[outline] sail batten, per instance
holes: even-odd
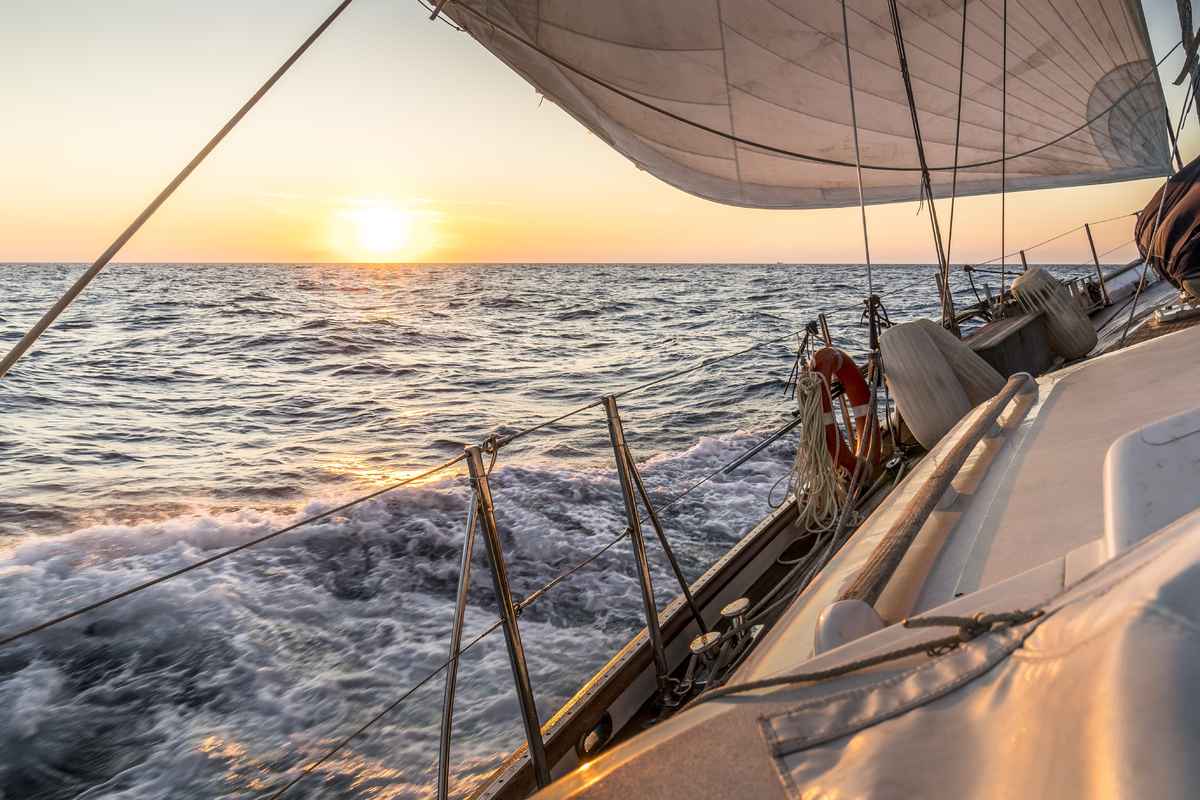
[[[685,191],[719,202],[757,207],[818,208],[859,203],[840,0],[540,0],[456,0],[443,11],[541,92],[641,168]],[[1009,0],[1007,54],[1003,50],[1001,0],[968,0],[957,187],[959,196],[1000,191],[1002,153],[1007,188],[1017,190],[1093,184],[1164,175],[1171,171],[1165,104],[1138,0]],[[847,9],[865,200],[868,204],[919,199],[921,182],[907,100],[886,4],[872,0],[850,0]],[[912,86],[935,195],[948,194],[953,177],[963,5],[953,0],[910,0],[896,3],[903,22]]]

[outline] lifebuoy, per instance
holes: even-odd
[[[836,376],[843,388],[855,421],[856,443],[865,456],[869,479],[880,458],[879,425],[873,426],[871,439],[866,448],[861,446],[868,429],[871,396],[869,388],[860,370],[849,355],[837,348],[826,347],[817,351],[812,358],[809,368],[822,376],[827,388],[831,386],[832,378]],[[822,393],[822,406],[826,421],[826,443],[830,453],[841,467],[852,475],[856,465],[855,448],[848,446],[834,420],[832,409],[832,399],[828,390]]]

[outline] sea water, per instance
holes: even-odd
[[[0,384],[0,638],[422,471],[495,433],[502,436],[673,371],[768,340],[777,342],[620,399],[625,431],[653,498],[662,505],[790,420],[785,386],[804,324],[825,311],[835,344],[861,356],[866,269],[857,265],[117,265],[110,266]],[[0,649],[0,798],[266,797],[445,661],[470,493],[461,464]],[[595,408],[501,450],[490,475],[514,595],[520,599],[610,542],[625,523],[603,412]],[[621,542],[524,611],[520,622],[542,721],[644,623],[629,547]],[[443,683],[439,675],[286,793],[289,797],[402,798],[431,796]],[[788,435],[733,472],[718,474],[668,509],[663,522],[690,579],[697,576],[781,500],[795,442]],[[522,737],[503,639],[498,630],[463,656],[459,675],[452,773],[458,793],[475,786]],[[84,268],[80,265],[0,264],[0,342],[7,350]],[[874,269],[874,285],[894,322],[938,314],[932,266],[887,266]],[[466,642],[493,623],[498,608],[480,542],[469,597]],[[678,591],[657,546],[649,548],[660,606]],[[966,281],[956,281],[959,304],[976,300]]]

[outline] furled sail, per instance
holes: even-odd
[[[676,187],[719,202],[756,207],[815,208],[856,204],[857,193],[841,0],[451,0],[442,11],[538,89],[636,164]],[[958,132],[958,195],[999,192],[1002,154],[1021,154],[1006,163],[1006,186],[1012,190],[1080,185],[1164,175],[1171,171],[1166,109],[1138,0],[1008,0],[1005,26],[1002,0],[900,0],[898,7],[919,121],[936,197],[949,195]],[[912,123],[887,0],[849,0],[846,9],[866,200],[871,203],[918,199],[921,183]],[[1001,150],[1002,108],[1006,108],[1006,145]],[[965,54],[960,48],[964,6],[966,10]],[[960,62],[962,66],[961,128],[958,119]],[[1007,71],[1002,69],[1005,28],[1007,32]]]

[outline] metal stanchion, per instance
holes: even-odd
[[[458,666],[457,654],[460,648],[468,594],[477,520],[478,501],[472,497],[460,564],[458,589],[451,636],[444,693],[439,748],[437,799],[447,800],[449,793],[449,765],[454,703]]]
[[[516,608],[512,599],[501,542],[494,515],[494,507],[486,470],[483,466],[480,447],[469,445],[466,449],[468,467],[473,488],[478,517],[488,551],[495,590],[500,606],[506,643],[522,717],[530,759],[539,788],[549,785],[550,778],[540,726],[518,624]]]
[[[648,634],[655,664],[657,687],[661,698],[666,699],[669,668],[665,653],[644,540],[634,492],[634,486],[628,463],[623,429],[614,396],[606,396],[604,400],[610,435],[625,506],[629,532],[640,582]]]
[[[1102,297],[1105,305],[1111,305],[1111,300],[1108,293],[1105,280],[1099,260],[1093,238],[1089,223],[1085,223],[1083,227],[1086,233],[1096,270]]]

